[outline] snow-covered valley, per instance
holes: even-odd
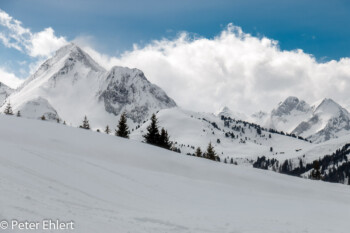
[[[70,232],[134,232],[260,232],[309,232],[346,233],[350,226],[348,219],[350,215],[350,191],[348,186],[298,178],[248,167],[225,164],[172,152],[139,142],[81,129],[74,128],[51,122],[34,120],[5,116],[0,116],[0,179],[1,201],[0,219],[36,221],[47,219],[74,220],[76,229]],[[45,232],[38,230],[34,232]]]

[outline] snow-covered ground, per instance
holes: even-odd
[[[160,127],[167,129],[172,141],[177,142],[176,146],[180,149],[182,153],[194,153],[197,147],[201,147],[202,151],[206,150],[209,142],[212,143],[216,151],[222,160],[226,158],[240,158],[255,159],[259,156],[264,156],[284,159],[294,155],[296,150],[312,147],[312,143],[286,136],[262,131],[262,135],[258,135],[256,129],[242,123],[231,123],[230,127],[226,127],[220,117],[209,113],[198,113],[177,107],[175,108],[161,110],[157,115]],[[143,140],[142,135],[145,133],[150,122],[148,121],[138,129],[132,132],[131,138],[141,141]],[[232,126],[240,126],[245,132],[232,130]],[[224,133],[231,132],[235,134],[236,138],[226,137]],[[212,123],[216,124],[218,128],[215,128]],[[270,150],[271,146],[273,149],[272,153]],[[219,138],[220,143],[217,142]]]
[[[168,151],[139,142],[61,125],[56,123],[5,116],[0,116],[0,219],[38,221],[49,218],[75,222],[75,230],[65,232],[97,233],[124,232],[140,233],[149,232],[216,232],[220,233],[231,232],[269,233],[284,232],[347,233],[350,227],[350,191],[348,186],[314,181],[283,175],[268,171],[220,163]],[[49,231],[37,230],[29,232],[51,232]],[[20,232],[7,230],[6,232]]]

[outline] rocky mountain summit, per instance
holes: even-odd
[[[7,99],[13,107],[14,111],[19,111],[23,112],[23,116],[31,118],[40,118],[42,113],[50,113],[51,118],[59,117],[72,125],[79,125],[84,115],[87,115],[92,122],[97,127],[102,127],[108,124],[113,125],[117,123],[117,118],[122,112],[126,111],[129,118],[133,123],[137,124],[149,118],[151,114],[165,108],[175,107],[176,104],[162,89],[148,81],[143,72],[137,69],[131,69],[124,67],[114,67],[109,71],[106,70],[96,62],[86,53],[76,45],[72,43],[58,50],[54,56],[42,64],[39,69],[20,86],[16,91],[9,95]],[[29,111],[28,106],[35,107],[35,111]]]

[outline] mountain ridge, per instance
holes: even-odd
[[[43,105],[38,112],[55,112],[64,120],[68,123],[76,126],[80,124],[85,114],[93,121],[95,126],[100,128],[107,126],[105,124],[114,125],[118,122],[118,117],[123,111],[127,112],[129,118],[135,123],[139,123],[148,118],[151,114],[164,108],[176,107],[176,103],[162,90],[157,86],[149,82],[141,70],[115,66],[111,70],[107,71],[97,63],[85,52],[75,44],[71,43],[56,51],[55,55],[43,63],[36,72],[32,75],[12,94],[7,98],[15,111],[21,111],[21,107],[27,102],[32,102],[40,97],[40,103],[34,106]],[[34,118],[39,118],[42,116],[38,115]],[[31,115],[27,117],[35,117]]]
[[[325,98],[311,105],[296,97],[291,96],[288,97],[269,113],[261,113],[261,115],[253,115],[252,117],[253,121],[259,123],[268,128],[277,129],[275,130],[283,131],[307,138],[315,142],[322,142],[345,134],[350,133],[350,115],[347,110],[330,98]]]

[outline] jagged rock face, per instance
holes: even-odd
[[[262,125],[268,128],[272,128],[301,136],[315,142],[321,142],[335,138],[345,134],[350,134],[350,129],[349,122],[350,116],[349,112],[331,99],[324,99],[320,102],[311,106],[304,101],[300,100],[296,97],[288,97],[285,101],[281,102],[278,107],[271,111],[270,115],[264,118],[264,114],[256,114],[252,115],[252,120],[257,123]],[[260,119],[268,119],[265,122]]]
[[[127,112],[127,116],[136,122],[140,122],[145,119],[145,115],[146,117],[160,109],[175,107],[176,103],[172,99],[167,96],[165,92],[155,85],[152,84],[147,80],[142,71],[135,69],[131,69],[123,67],[115,67],[107,74],[106,81],[106,86],[99,96],[99,99],[104,102],[106,111],[115,115],[118,115],[125,111]]]
[[[270,117],[265,125],[270,128],[277,129],[275,130],[290,132],[294,130],[301,122],[308,118],[312,115],[312,109],[305,101],[301,100],[296,97],[288,97],[284,102],[280,103],[278,107],[271,112]]]
[[[311,129],[311,127],[319,122],[319,116],[317,115],[313,115],[307,122],[303,121],[291,132],[297,135],[301,135],[302,133],[307,131]]]
[[[271,115],[273,116],[277,116],[281,117],[287,115],[291,115],[292,111],[307,112],[311,110],[311,108],[305,101],[301,100],[301,101],[296,97],[289,97],[282,103],[281,103],[277,109],[273,110]]]
[[[0,82],[0,105],[1,107],[4,103],[7,97],[12,93],[13,93],[14,90],[6,85]]]

